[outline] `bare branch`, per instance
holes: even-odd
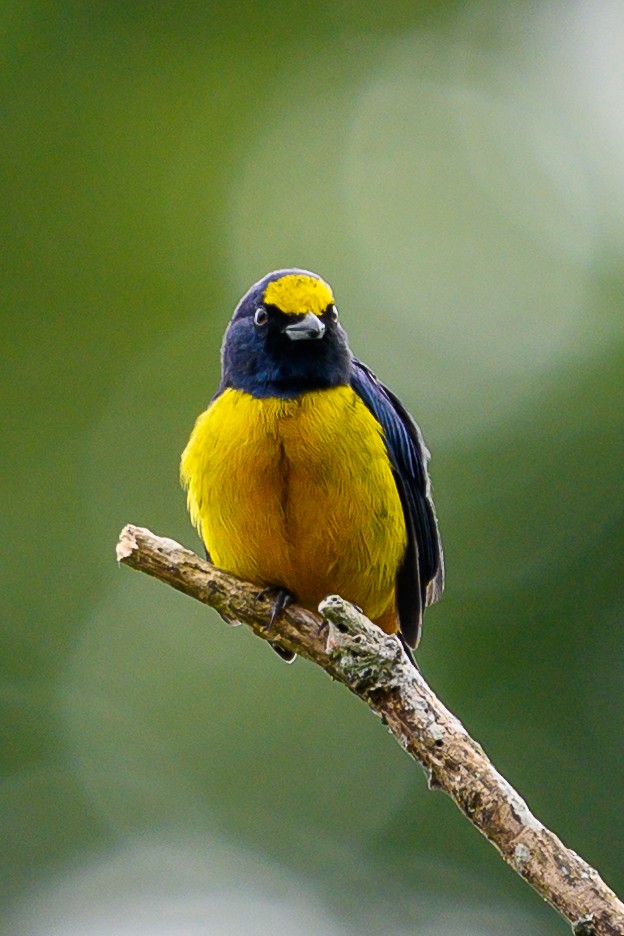
[[[439,701],[422,676],[407,659],[398,640],[383,633],[352,606],[336,596],[329,597],[319,607],[322,617],[294,605],[286,610],[270,635],[266,630],[271,608],[271,598],[258,598],[258,587],[225,573],[172,540],[159,538],[146,529],[128,525],[122,532],[117,550],[118,561],[151,575],[216,609],[226,620],[243,622],[264,639],[278,640],[289,649],[314,662],[360,697],[387,725],[405,751],[425,769],[431,787],[444,790],[470,820],[498,850],[504,860],[569,922],[576,936],[624,936],[624,905],[591,867],[536,819],[520,796],[495,769],[478,743],[472,739],[455,716]]]

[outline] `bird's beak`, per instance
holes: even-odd
[[[312,313],[305,313],[303,317],[285,327],[283,331],[290,339],[296,341],[322,338],[325,331],[325,325],[318,316]]]

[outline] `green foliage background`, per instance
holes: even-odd
[[[0,837],[5,936],[196,933],[407,934],[450,936],[565,933],[567,927],[522,884],[444,797],[428,792],[424,779],[364,707],[302,661],[288,668],[246,632],[226,629],[192,601],[114,565],[114,544],[122,524],[133,521],[197,547],[177,481],[179,452],[217,383],[220,336],[241,293],[267,270],[292,264],[317,270],[332,283],[353,348],[398,392],[419,420],[433,453],[432,473],[447,557],[448,592],[428,616],[419,660],[428,679],[542,819],[623,891],[622,791],[623,421],[624,86],[621,79],[624,15],[614,4],[331,2],[157,3],[23,0],[3,4],[2,287],[2,597]]]

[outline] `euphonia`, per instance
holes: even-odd
[[[292,599],[313,611],[328,594],[337,594],[356,605],[388,634],[398,633],[408,653],[419,644],[424,608],[440,598],[444,583],[443,557],[427,468],[429,455],[418,426],[396,396],[350,351],[330,286],[318,275],[298,268],[271,272],[249,289],[236,307],[223,339],[221,382],[207,409],[199,416],[181,459],[181,479],[187,489],[189,513],[203,540],[210,560],[217,566],[275,593],[274,617]],[[294,656],[276,643],[275,648],[286,660]]]

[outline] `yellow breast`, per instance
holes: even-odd
[[[384,628],[394,616],[395,579],[407,542],[403,512],[379,424],[352,389],[344,386],[305,394],[293,400],[259,399],[241,391],[227,389],[200,415],[182,457],[181,477],[188,490],[189,511],[215,564],[255,583],[285,587],[306,607],[315,608],[324,596],[334,592],[359,605],[372,620],[384,618]]]

